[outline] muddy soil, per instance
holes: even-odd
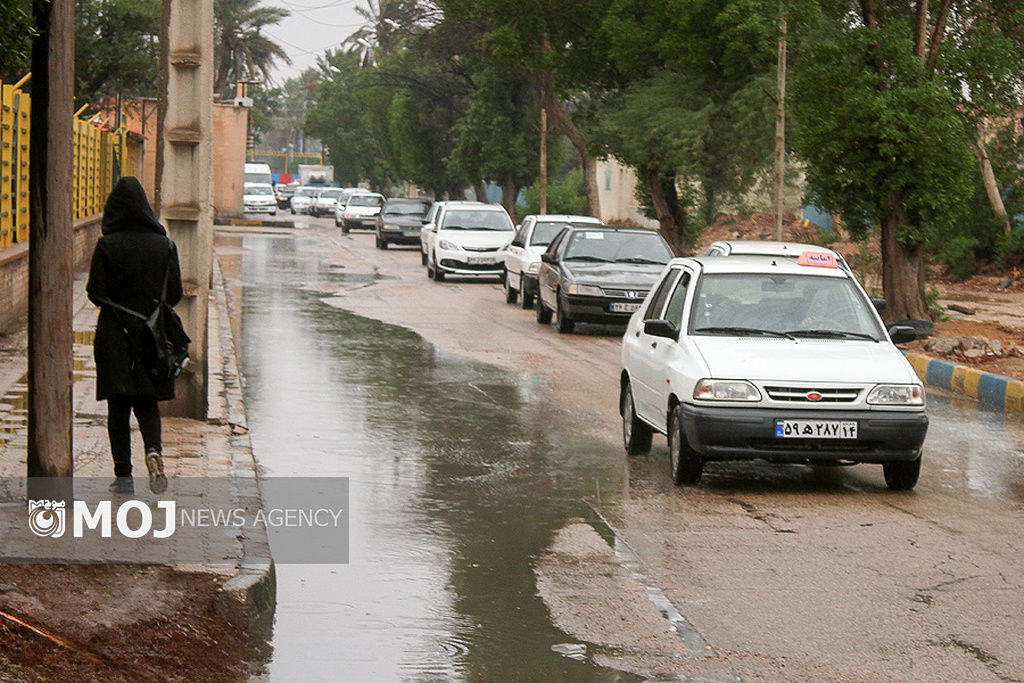
[[[21,683],[73,680],[82,683],[97,681],[157,681],[206,682],[243,681],[249,676],[245,660],[252,654],[244,639],[245,617],[241,604],[235,603],[219,590],[220,578],[207,574],[174,571],[167,567],[128,565],[0,565],[0,680]]]

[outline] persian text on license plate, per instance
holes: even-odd
[[[492,264],[496,263],[495,257],[488,256],[486,257],[467,257],[467,263],[471,265],[479,265]]]
[[[775,419],[775,436],[779,438],[812,438],[835,439],[857,439],[857,421],[798,420],[784,419]]]
[[[632,313],[638,310],[642,304],[640,303],[613,303],[609,305],[609,310],[614,313]]]

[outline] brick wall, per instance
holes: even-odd
[[[28,242],[25,241],[0,249],[0,332],[5,333],[24,323],[27,315],[28,272]],[[94,247],[101,233],[101,214],[77,220],[74,227],[74,260],[76,270],[80,271],[88,269]]]

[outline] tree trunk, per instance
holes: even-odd
[[[1004,233],[1008,235],[1011,231],[1011,225],[1004,205],[996,178],[979,129],[979,134],[971,142],[972,148],[978,161],[984,185],[994,217],[1002,222]]]
[[[517,188],[515,182],[510,178],[506,178],[502,185],[502,204],[515,224],[516,221],[516,205]]]
[[[486,184],[483,180],[479,180],[474,187],[474,193],[476,196],[476,201],[487,203],[488,199],[486,189]]]
[[[881,250],[884,295],[887,303],[883,316],[887,322],[920,319],[930,319],[925,294],[925,269],[924,254],[919,244],[908,248],[897,240],[897,234],[901,226],[906,224],[905,212],[900,205],[892,216],[882,220]]]
[[[596,168],[596,161],[593,156],[588,153],[584,139],[579,129],[573,122],[569,113],[562,102],[557,101],[550,90],[546,95],[547,112],[563,130],[582,160],[589,215],[600,218],[600,202]]]
[[[715,220],[717,214],[716,199],[716,194],[713,183],[706,179],[702,181],[702,186],[704,194],[704,204],[702,208],[703,215],[706,226],[710,226]]]
[[[659,231],[669,244],[676,256],[687,254],[690,250],[689,237],[687,233],[687,218],[679,201],[675,185],[675,175],[660,172],[656,167],[641,170],[651,200],[651,204],[656,213],[659,224]]]

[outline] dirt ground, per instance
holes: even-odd
[[[225,598],[213,584],[221,580],[211,574],[176,572],[166,567],[131,565],[0,565],[0,680],[18,683],[70,680],[85,683],[95,681],[160,681],[205,682],[240,681],[248,679],[245,662],[253,654],[244,639],[245,628],[243,607]],[[152,639],[140,640],[140,633],[155,634]]]
[[[957,280],[949,276],[939,264],[932,264],[931,269],[938,296],[937,302],[944,310],[943,316],[935,322],[934,336],[976,337],[997,342],[1005,349],[1017,346],[1024,348],[1024,276],[1015,270],[1003,272],[990,267],[965,280]],[[880,289],[879,262],[877,243],[859,243],[846,239],[829,242],[815,225],[807,226],[791,215],[784,223],[783,234],[785,240],[829,245],[842,253],[868,289]],[[756,213],[749,217],[724,216],[703,231],[695,253],[702,253],[711,242],[724,239],[773,239],[772,215],[764,213]],[[1024,380],[1024,358],[1011,354],[999,355],[990,351],[977,358],[969,358],[961,351],[942,354],[926,348],[928,340],[919,340],[902,347],[973,367],[982,371]],[[952,310],[950,305],[965,308],[970,312]]]

